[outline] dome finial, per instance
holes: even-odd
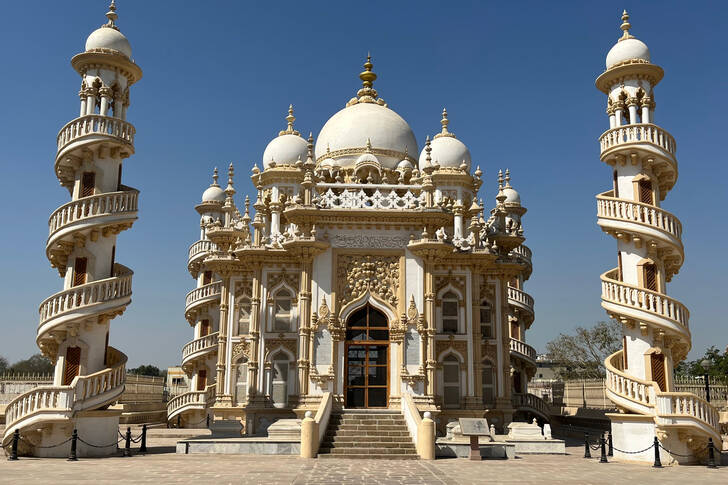
[[[432,139],[445,136],[446,137],[455,137],[455,135],[448,131],[448,127],[449,123],[448,116],[446,108],[443,108],[442,113],[442,118],[440,122],[442,126],[441,132],[435,135]]]
[[[219,168],[215,167],[213,173],[213,182],[211,185],[211,187],[219,187],[218,180],[218,169]]]
[[[368,153],[372,153],[372,145],[370,139],[371,138],[367,138],[366,147],[366,152]]]
[[[364,64],[365,70],[360,73],[359,76],[362,81],[363,87],[358,90],[356,99],[355,97],[347,103],[347,107],[358,103],[376,103],[381,105],[385,104],[383,100],[377,99],[378,97],[377,91],[373,87],[373,82],[377,79],[377,75],[372,71],[373,65],[371,61],[371,55],[367,54],[367,60]]]
[[[629,15],[625,9],[623,13],[621,18],[623,22],[620,27],[623,32],[623,34],[619,41],[627,39],[634,38],[629,32],[630,27],[631,29],[631,25],[629,22]]]
[[[359,76],[363,83],[363,88],[373,88],[373,82],[376,80],[377,76],[372,70],[373,65],[371,61],[371,56],[368,52],[367,60],[364,64],[365,71],[361,72]]]
[[[510,176],[510,172],[508,168],[507,167],[505,174],[505,188],[511,188],[510,181],[511,177]]]
[[[503,177],[503,173],[502,169],[499,169],[498,176],[498,185],[499,191],[502,190],[503,186],[503,181],[504,181]]]
[[[103,26],[118,30],[118,28],[115,24],[116,19],[117,21],[118,16],[116,13],[116,9],[115,0],[111,0],[109,7],[109,11],[105,15],[109,21]]]
[[[425,150],[426,152],[426,166],[431,166],[431,161],[432,161],[431,157],[431,153],[432,149],[430,140],[429,135],[426,138]]]
[[[287,134],[291,134],[299,136],[301,134],[295,130],[293,126],[296,119],[294,115],[293,104],[289,104],[288,115],[286,116],[287,126],[286,130],[280,131],[279,136],[285,135]]]
[[[228,174],[228,184],[225,190],[225,193],[230,197],[235,194],[235,191],[233,185],[233,181],[234,171],[233,164],[232,161],[229,165]]]

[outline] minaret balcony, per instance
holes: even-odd
[[[114,276],[69,288],[53,295],[41,303],[39,308],[40,320],[37,335],[38,342],[50,337],[48,333],[66,324],[76,323],[92,318],[100,318],[105,315],[112,317],[121,314],[126,307],[131,301],[133,272],[128,268],[120,264],[116,263],[114,267]]]
[[[527,266],[527,270],[525,275],[525,279],[529,278],[532,270],[532,251],[526,245],[522,244],[511,250],[511,255],[513,256]]]
[[[606,375],[606,394],[619,408],[639,414],[655,416],[655,422],[658,426],[671,427],[679,427],[686,431],[691,429],[701,435],[711,436],[715,442],[721,443],[720,433],[719,414],[716,408],[700,397],[692,393],[680,392],[661,392],[656,382],[639,379],[626,374],[622,368],[623,350],[619,350],[605,359]]]
[[[204,410],[210,407],[214,404],[216,395],[216,384],[209,384],[204,391],[192,391],[181,394],[169,400],[167,404],[167,419],[171,421],[181,414],[189,411],[198,410]]]
[[[188,264],[188,270],[193,277],[197,277],[202,262],[210,251],[217,251],[217,245],[209,240],[199,240],[192,244],[189,249]]]
[[[184,346],[182,350],[182,366],[185,367],[193,361],[199,358],[205,357],[212,353],[217,349],[219,332],[215,332],[191,341]]]
[[[655,206],[639,202],[613,197],[613,190],[597,195],[598,225],[606,232],[616,237],[621,237],[626,234],[645,242],[653,241],[672,256],[669,266],[675,271],[681,266],[684,258],[684,248],[681,240],[682,226],[678,218],[669,212]]]
[[[194,320],[197,314],[208,306],[219,304],[222,288],[222,281],[217,281],[209,284],[204,285],[189,292],[186,297],[185,304],[185,313],[186,317],[190,323],[194,323]]]
[[[46,254],[54,267],[65,268],[65,258],[82,232],[84,239],[94,231],[98,231],[103,236],[107,236],[107,230],[117,234],[120,230],[129,228],[137,218],[139,191],[122,185],[123,190],[95,195],[74,200],[61,206],[52,213],[49,219],[49,235],[46,245]]]
[[[7,447],[15,430],[54,420],[62,421],[70,419],[76,412],[88,409],[94,409],[116,400],[123,393],[126,373],[127,356],[113,347],[108,347],[107,357],[108,367],[93,374],[75,377],[71,384],[66,386],[40,386],[13,399],[7,406],[5,411],[6,421],[6,427],[4,432],[3,445]]]
[[[530,326],[534,319],[535,314],[534,311],[534,300],[529,294],[521,290],[509,286],[507,289],[508,303],[518,309],[520,314],[525,320],[527,328]]]
[[[532,347],[524,342],[517,339],[510,337],[510,353],[511,357],[515,357],[520,359],[524,361],[528,364],[532,366],[536,366],[536,350]]]
[[[75,119],[66,124],[60,131],[57,137],[57,163],[65,156],[77,148],[86,147],[91,144],[106,142],[112,142],[122,148],[122,159],[134,153],[134,141],[135,129],[132,124],[119,118],[93,114],[83,116]]]
[[[684,339],[690,340],[689,321],[689,311],[682,303],[664,294],[619,281],[617,277],[618,270],[616,268],[601,275],[602,289],[602,307],[610,314],[616,315],[620,320],[655,325],[658,329],[678,335]]]

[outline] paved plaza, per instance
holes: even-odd
[[[688,485],[698,483],[728,483],[728,467],[712,470],[702,467],[671,467],[656,469],[643,465],[613,463],[600,464],[597,459],[582,459],[580,447],[569,447],[567,456],[534,455],[511,460],[474,462],[463,459],[440,459],[435,461],[405,460],[304,459],[288,456],[218,455],[176,455],[170,446],[150,448],[151,453],[128,458],[82,459],[77,462],[55,459],[22,458],[13,462],[0,460],[0,483],[47,483],[51,484],[76,483],[153,483],[159,485],[166,483],[264,484],[268,485],[281,484],[446,484],[450,485],[490,483],[526,483],[613,484],[630,483],[634,485],[652,483]]]

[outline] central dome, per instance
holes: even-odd
[[[371,151],[377,158],[383,168],[395,169],[398,163],[406,157],[419,153],[413,131],[405,120],[395,112],[387,107],[376,103],[357,103],[343,109],[332,116],[324,125],[317,139],[315,150],[315,156],[317,161],[329,158],[339,161],[342,167],[354,166],[359,156],[367,151],[367,140],[371,142]]]

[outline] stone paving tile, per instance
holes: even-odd
[[[290,456],[215,455],[178,455],[169,452],[171,447],[151,449],[156,452],[129,458],[82,459],[77,462],[68,462],[62,459],[43,459],[23,458],[13,463],[0,458],[0,483],[44,483],[53,484],[76,483],[103,484],[136,483],[161,485],[166,483],[223,484],[352,485],[430,484],[464,485],[488,483],[564,483],[585,485],[620,484],[640,485],[650,483],[689,485],[695,483],[728,483],[728,467],[712,471],[704,467],[670,467],[654,469],[646,465],[618,463],[600,464],[597,459],[581,459],[580,448],[567,448],[570,454],[566,456],[533,455],[511,460],[498,460],[475,462],[463,459],[443,459],[434,461],[329,459],[325,460],[308,460]]]

